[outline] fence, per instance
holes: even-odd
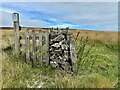
[[[58,67],[63,69],[67,71],[74,71],[72,72],[77,73],[77,58],[75,50],[75,41],[72,34],[68,33],[69,28],[63,29],[58,29],[60,28],[55,29],[51,28],[52,29],[46,29],[45,31],[39,30],[38,31],[32,30],[32,32],[27,29],[25,31],[25,41],[24,39],[25,45],[25,50],[26,58],[27,62],[32,62],[32,66],[36,67],[37,66],[41,66],[46,65],[46,66],[50,65],[54,68],[56,68]],[[13,13],[14,32],[15,44],[15,52],[17,57],[19,58],[20,56],[21,49],[19,48],[22,48],[20,41],[23,38],[20,35],[19,15],[18,13]],[[45,55],[43,55],[43,53],[44,51]]]

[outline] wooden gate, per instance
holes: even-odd
[[[75,41],[72,34],[68,33],[69,28],[63,29],[55,28],[57,29],[51,28],[49,30],[49,28],[44,31],[42,30],[32,30],[32,32],[29,28],[24,31],[24,37],[25,35],[24,41],[20,34],[19,15],[18,13],[13,13],[14,32],[15,44],[15,52],[17,57],[19,58],[22,51],[25,51],[26,58],[26,61],[32,63],[32,66],[36,67],[37,66],[41,66],[46,65],[46,66],[50,65],[54,68],[58,68],[58,67],[63,69],[67,71],[74,71],[72,72],[77,73],[77,58],[75,50]],[[23,48],[21,42],[22,39],[24,43],[25,50]]]

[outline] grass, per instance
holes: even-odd
[[[54,69],[50,66],[46,67],[39,67],[34,68],[30,66],[32,65],[25,63],[24,53],[19,60],[15,57],[14,52],[15,51],[11,49],[5,52],[3,50],[2,55],[3,64],[2,73],[2,83],[3,81],[2,87],[5,88],[21,88],[19,87],[26,88],[46,88],[44,87],[51,88],[113,88],[117,87],[118,77],[118,47],[117,42],[113,44],[111,43],[107,43],[107,44],[100,40],[95,40],[84,37],[78,37],[78,39],[76,41],[76,48],[78,59],[78,74],[76,75],[69,74],[63,71],[58,69]],[[2,36],[2,43],[3,47],[1,48],[7,48],[9,41],[11,45],[13,42],[13,37],[5,34],[3,35]],[[6,39],[10,38],[9,39],[9,40]]]

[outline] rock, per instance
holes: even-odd
[[[65,38],[64,35],[61,34],[59,35],[53,39],[51,40],[54,41],[60,41],[64,39]]]
[[[67,62],[63,62],[62,65],[61,65],[64,70],[69,70],[70,68],[70,64]]]
[[[68,60],[65,58],[64,57],[62,63],[64,61],[65,62]]]
[[[54,68],[56,68],[58,66],[57,62],[50,61],[51,66]]]
[[[61,47],[62,50],[68,50],[68,46],[64,44],[62,44]]]
[[[51,60],[55,59],[55,54],[51,56],[50,59],[53,59]]]
[[[51,45],[55,43],[59,43],[59,41],[52,41],[50,40],[49,44]]]
[[[55,33],[51,33],[50,36],[51,39],[53,39],[59,35]]]
[[[59,48],[60,46],[60,44],[58,43],[54,43],[56,44],[51,45],[52,47]]]
[[[53,54],[62,54],[61,50],[54,50],[49,53]]]
[[[51,52],[55,49],[52,48],[50,48],[49,51]]]
[[[52,45],[50,46],[57,48],[59,48],[62,44],[64,41],[64,40],[60,41],[59,43],[55,43]]]
[[[73,46],[74,42],[73,37],[70,38],[70,35],[67,35],[67,30],[60,30],[60,32],[57,28],[58,32],[54,31],[50,33],[49,47],[50,59],[50,63],[53,68],[59,67],[66,71],[71,71],[71,70],[75,71],[76,67],[73,67],[76,65],[73,65],[77,63],[75,62],[77,61],[73,60],[74,55],[73,54],[75,53],[73,53],[75,50],[74,51],[75,47],[74,44]],[[72,50],[73,50],[71,55],[71,52],[69,50],[71,49]],[[72,55],[72,57],[70,56]],[[70,59],[72,58],[72,60]]]
[[[59,55],[59,59],[63,60],[62,59],[64,58],[60,56]]]

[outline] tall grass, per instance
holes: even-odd
[[[54,69],[51,67],[37,67],[35,68],[31,67],[31,65],[25,62],[25,54],[23,53],[20,58],[21,59],[17,59],[14,54],[14,50],[13,47],[15,46],[12,46],[8,48],[7,46],[8,41],[11,41],[11,46],[13,39],[9,37],[11,36],[5,36],[4,34],[3,43],[2,43],[4,46],[2,50],[3,50],[2,56],[3,62],[2,74],[3,78],[3,83],[2,87],[5,88],[21,88],[19,87],[26,88],[46,88],[44,87],[51,88],[112,88],[117,87],[118,74],[118,70],[117,65],[118,67],[117,59],[118,61],[117,50],[117,46],[112,44],[107,44],[107,45],[98,41],[94,41],[89,39],[89,37],[78,37],[76,40],[76,49],[78,60],[79,67],[78,68],[78,74],[76,75],[69,74],[63,71],[58,69]],[[9,40],[5,39],[8,38],[9,38]],[[43,55],[45,54],[43,51]]]
[[[78,62],[78,66],[80,70],[81,73],[85,71],[87,68],[87,67],[91,68],[90,71],[90,73],[96,60],[96,58],[94,58],[98,55],[94,56],[93,57],[92,53],[90,53],[92,49],[92,47],[93,49],[95,45],[93,42],[93,46],[92,44],[89,48],[87,48],[88,40],[89,37],[87,36],[86,38],[82,37],[78,39],[77,37],[76,47]],[[77,36],[78,38],[78,35]]]

